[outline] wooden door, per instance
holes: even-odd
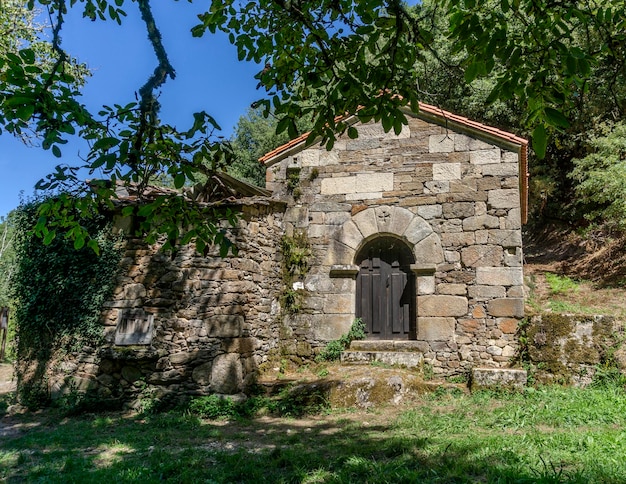
[[[361,251],[357,260],[360,266],[356,287],[356,316],[363,320],[369,338],[385,340],[392,339],[411,339],[415,337],[415,297],[414,282],[410,268],[412,260],[412,255],[409,248],[402,243],[394,239],[385,238],[369,244]]]

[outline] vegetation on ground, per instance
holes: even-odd
[[[480,392],[469,395],[453,390],[443,390],[416,398],[409,403],[366,411],[334,409],[331,413],[302,419],[266,417],[231,420],[206,420],[183,410],[151,415],[132,415],[116,413],[92,414],[62,419],[53,411],[4,418],[0,443],[0,480],[62,482],[273,482],[446,482],[467,483],[480,482],[553,483],[624,482],[626,478],[626,442],[622,430],[626,424],[626,394],[622,387],[610,384],[601,388],[582,389],[555,387],[530,389],[518,394]]]

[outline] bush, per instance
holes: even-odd
[[[317,361],[335,361],[339,359],[343,351],[349,347],[352,341],[357,340],[361,340],[366,338],[365,325],[360,318],[357,318],[352,325],[348,333],[343,335],[337,340],[329,342],[316,358]]]

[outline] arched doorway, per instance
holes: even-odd
[[[356,316],[364,322],[368,338],[385,340],[398,339],[414,339],[416,334],[415,313],[415,280],[409,266],[415,261],[411,250],[404,242],[390,236],[381,236],[367,243],[359,250],[355,261],[359,268],[356,283]]]

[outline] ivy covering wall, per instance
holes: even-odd
[[[72,241],[57,237],[46,245],[31,232],[37,220],[37,202],[19,207],[16,214],[15,235],[16,266],[11,285],[11,294],[15,301],[14,320],[16,324],[17,344],[17,358],[22,361],[47,359],[53,351],[60,349],[71,351],[87,344],[97,343],[102,336],[102,328],[99,322],[102,305],[111,295],[114,288],[121,252],[118,239],[112,236],[107,218],[99,215],[81,219],[81,223],[95,234],[100,248],[100,256],[90,248],[75,249]]]

